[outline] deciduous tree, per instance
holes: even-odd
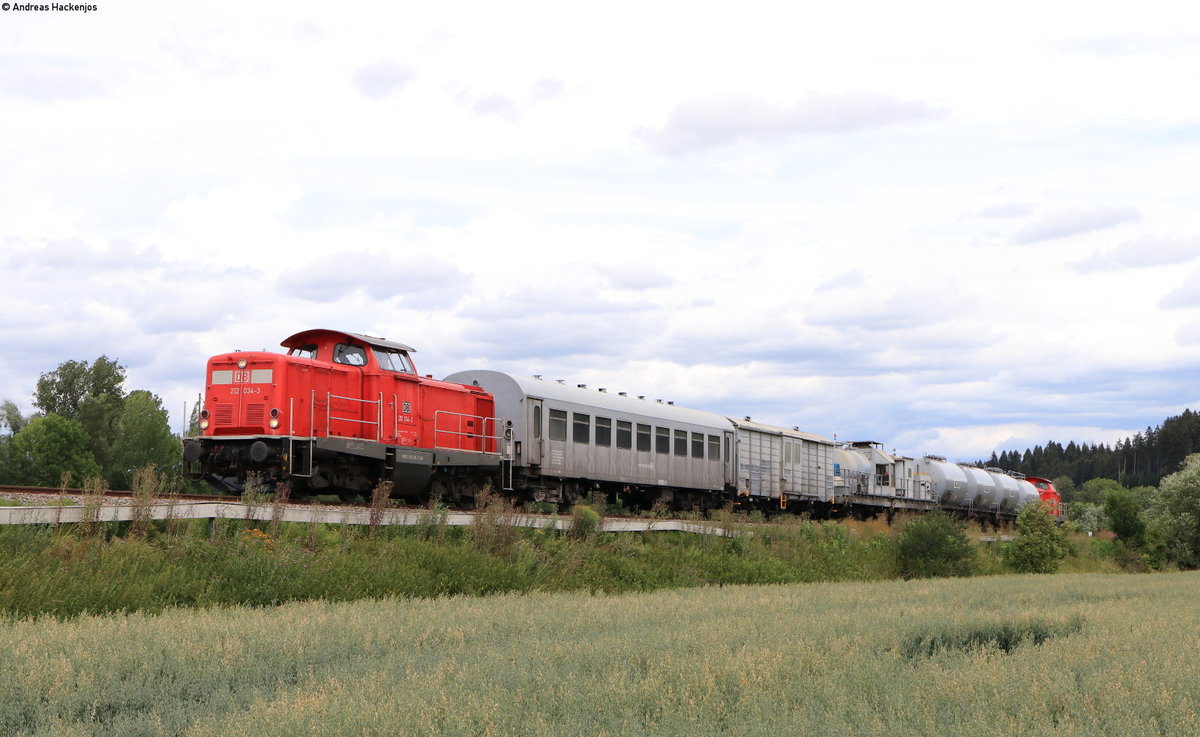
[[[103,355],[91,363],[71,360],[60,364],[54,371],[41,375],[35,389],[34,404],[44,415],[57,414],[70,419],[76,418],[85,399],[107,395],[120,399],[124,398],[125,369],[117,362]]]
[[[127,488],[132,482],[133,472],[151,465],[161,474],[178,465],[181,454],[181,442],[170,430],[168,414],[157,396],[145,390],[134,390],[124,400],[120,418],[116,423],[111,450],[110,484],[115,488]]]
[[[55,414],[32,419],[27,426],[10,441],[8,449],[8,467],[13,483],[53,487],[58,485],[64,472],[70,472],[73,484],[81,485],[85,479],[100,476],[101,471],[88,448],[88,436],[79,423]]]
[[[1194,454],[1187,457],[1181,470],[1163,478],[1149,514],[1152,521],[1161,532],[1166,541],[1169,556],[1184,567],[1193,568],[1200,567],[1200,454]]]

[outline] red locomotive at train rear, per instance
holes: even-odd
[[[454,498],[493,479],[503,468],[506,428],[495,418],[493,397],[482,389],[418,376],[408,346],[369,336],[319,329],[300,332],[281,342],[288,355],[263,352],[236,352],[213,357],[208,361],[205,398],[200,414],[200,436],[184,441],[185,469],[191,478],[208,480],[215,487],[240,491],[252,475],[267,483],[286,481],[295,493],[335,493],[346,498],[369,494],[379,479],[393,480],[396,495],[412,498],[432,492]]]
[[[1050,480],[1040,477],[1030,476],[1026,476],[1025,480],[1033,484],[1038,491],[1041,502],[1048,507],[1052,515],[1058,517],[1062,517],[1061,500],[1060,495]]]

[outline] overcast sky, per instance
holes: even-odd
[[[829,3],[377,3],[374,9],[325,2],[167,3],[96,0],[94,12],[0,11],[0,334],[0,394],[30,412],[36,379],[62,362],[108,356],[128,367],[127,388],[153,390],[180,421],[202,388],[205,358],[231,349],[274,349],[289,334],[315,326],[367,333],[414,345],[418,370],[439,376],[474,367],[543,375],[846,439],[874,439],[900,451],[973,459],[1052,440],[1112,442],[1200,403],[1200,57],[1200,33],[1185,3]]]

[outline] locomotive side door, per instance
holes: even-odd
[[[370,412],[364,412],[363,385],[363,369],[368,363],[366,348],[355,344],[339,343],[334,348],[333,363],[341,365],[333,372],[327,412],[329,435],[376,438],[378,433],[377,402]]]
[[[525,461],[530,465],[540,466],[542,462],[543,442],[543,411],[542,400],[529,397],[527,410],[528,414],[526,420],[528,429],[526,433],[524,448]]]

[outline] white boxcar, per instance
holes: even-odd
[[[732,420],[737,432],[737,494],[755,501],[775,500],[780,507],[786,507],[789,500],[829,501],[833,494],[833,441],[813,434],[745,420]]]

